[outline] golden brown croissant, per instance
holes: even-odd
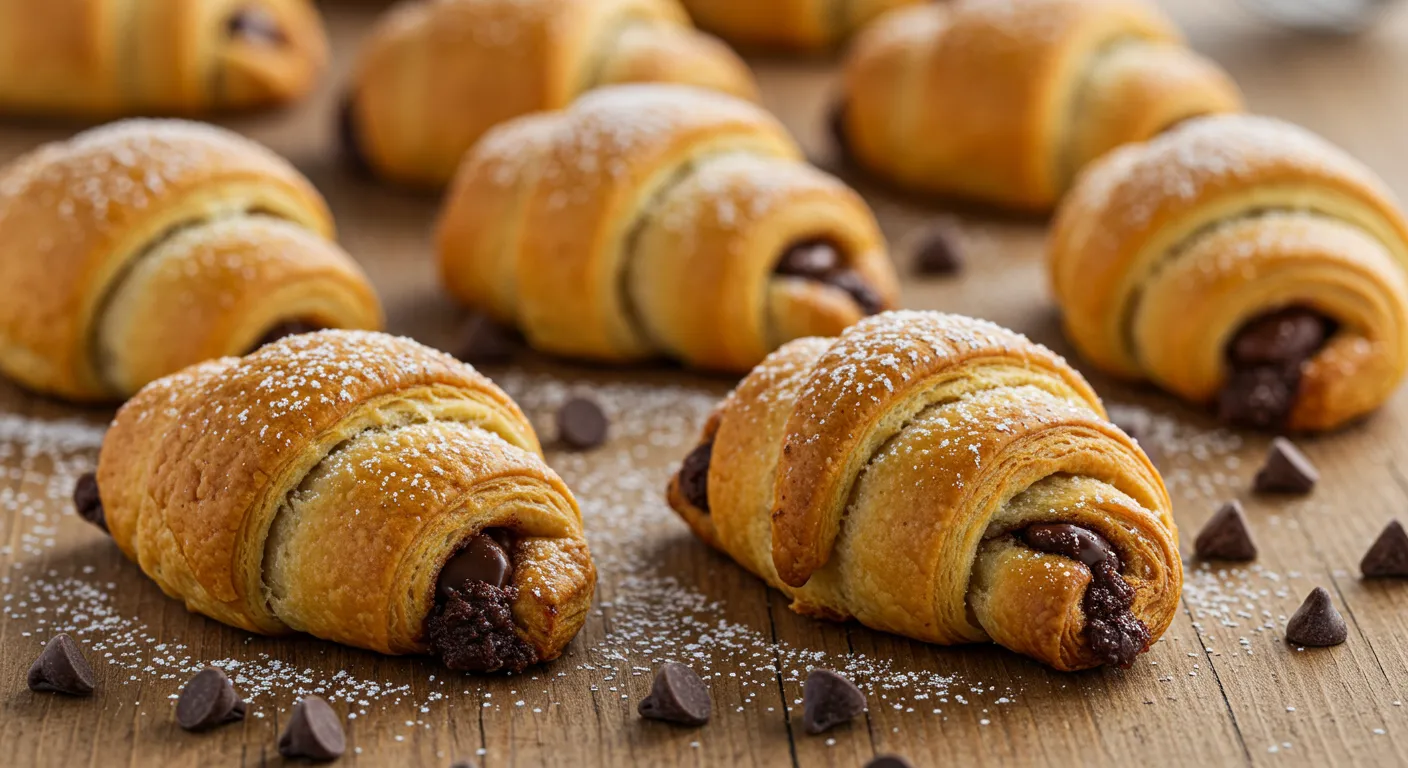
[[[130,114],[188,114],[268,106],[296,100],[310,91],[327,61],[327,44],[319,16],[309,0],[44,0],[0,0],[0,112],[105,117]]]
[[[815,51],[827,49],[846,39],[870,21],[890,9],[918,3],[923,0],[683,0],[685,6],[696,23],[702,28],[717,34],[731,43],[752,48],[771,48],[801,51]]]
[[[787,340],[807,335],[833,335],[866,315],[894,306],[897,282],[873,214],[854,190],[803,162],[801,151],[776,121],[754,105],[722,94],[682,86],[632,85],[601,89],[583,97],[566,111],[527,116],[492,130],[466,158],[441,217],[438,239],[442,272],[451,294],[503,322],[520,327],[532,345],[554,354],[621,362],[665,354],[698,367],[743,371]]]
[[[1127,378],[1145,378],[1191,402],[1215,405],[1225,421],[1262,428],[1308,430],[1332,429],[1381,405],[1399,384],[1408,365],[1408,223],[1390,191],[1370,170],[1310,132],[1267,117],[1223,116],[1195,120],[1149,142],[1123,148],[1091,166],[1063,202],[1049,240],[1049,266],[1068,335],[1083,356],[1099,368]]]
[[[273,336],[315,328],[380,328],[380,305],[362,270],[332,241],[333,223],[322,197],[293,167],[264,148],[224,130],[193,122],[130,120],[82,133],[70,140],[41,147],[0,170],[0,283],[7,296],[0,304],[0,371],[31,389],[77,400],[111,400],[126,397],[148,382],[199,361],[248,351]]]
[[[563,108],[583,92],[603,85],[632,82],[676,82],[719,90],[756,99],[756,87],[748,67],[722,43],[693,29],[676,0],[420,0],[393,8],[375,29],[359,60],[343,119],[344,140],[352,157],[382,177],[405,184],[437,186],[448,183],[466,150],[491,126],[527,113]]]
[[[386,654],[432,652],[455,670],[515,669],[556,657],[581,627],[594,592],[595,572],[583,535],[579,507],[559,477],[543,462],[533,428],[508,396],[472,368],[409,340],[360,331],[324,331],[285,338],[244,357],[205,362],[148,385],[120,410],[104,443],[96,474],[100,511],[84,516],[107,528],[120,548],[169,595],[206,616],[255,633],[279,634],[297,631]]]
[[[788,595],[798,613],[839,620],[854,618],[871,627],[941,644],[993,641],[1064,671],[1109,664],[1127,665],[1170,625],[1180,597],[1182,574],[1169,498],[1157,471],[1135,443],[1105,418],[1101,403],[1082,377],[1049,350],[990,322],[930,312],[892,312],[866,319],[834,340],[800,339],[782,347],[749,374],[708,420],[702,440],[670,483],[669,501],[699,537]]]
[[[1191,116],[1240,110],[1242,98],[1225,72],[1185,47],[1177,30],[1160,12],[1138,0],[957,0],[902,9],[885,15],[859,35],[846,64],[838,131],[850,156],[863,167],[904,187],[1022,209],[1045,210],[1053,206],[1081,167],[1117,145],[1145,139]]]

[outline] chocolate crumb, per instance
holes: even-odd
[[[1286,627],[1286,641],[1299,645],[1323,647],[1341,644],[1347,639],[1348,630],[1345,621],[1334,605],[1328,592],[1322,587],[1316,587],[1307,597],[1304,602],[1291,617]]]
[[[810,734],[819,734],[849,721],[866,710],[866,697],[851,681],[834,671],[818,668],[811,671],[804,684],[803,699],[804,708],[803,719],[805,730]]]
[[[638,704],[638,711],[641,717],[689,726],[699,726],[709,722],[712,702],[709,691],[697,673],[687,666],[677,663],[666,663],[659,668],[653,681],[651,693]]]
[[[1273,440],[1264,465],[1257,473],[1254,480],[1254,490],[1263,493],[1280,493],[1303,494],[1309,493],[1318,481],[1319,477],[1318,471],[1306,456],[1287,438],[1278,437]]]
[[[90,696],[95,689],[94,676],[90,666],[76,642],[67,633],[60,633],[49,640],[41,654],[30,667],[27,677],[27,684],[31,691],[61,693],[74,696]]]
[[[1252,561],[1257,557],[1258,550],[1250,531],[1242,505],[1238,500],[1232,500],[1223,505],[1205,524],[1195,539],[1195,554],[1200,560]]]
[[[176,718],[180,727],[189,731],[202,731],[218,725],[243,719],[245,715],[245,706],[234,690],[233,685],[223,670],[215,667],[206,667],[187,682],[179,695],[176,707]]]
[[[74,505],[79,516],[86,521],[100,529],[105,533],[109,533],[105,518],[105,514],[95,473],[89,472],[80,476],[76,482],[73,497]]]
[[[317,761],[329,761],[339,757],[345,752],[345,735],[339,717],[325,700],[316,696],[306,696],[295,704],[289,721],[278,742],[279,753],[286,758],[306,758]]]
[[[958,245],[958,233],[954,224],[942,222],[925,228],[918,237],[914,258],[915,268],[919,275],[932,276],[951,276],[960,273],[964,265],[964,259]]]
[[[462,327],[455,348],[455,356],[462,361],[475,365],[498,364],[509,362],[514,358],[521,346],[521,339],[515,331],[500,324],[484,313],[478,312],[467,318]]]
[[[679,490],[688,502],[705,513],[710,513],[708,494],[708,477],[712,457],[713,441],[711,440],[696,447],[684,460],[678,474]]]
[[[609,427],[607,419],[601,408],[595,401],[582,397],[575,397],[564,404],[557,413],[557,423],[559,438],[568,446],[578,450],[585,450],[598,447],[606,441]]]
[[[1400,522],[1394,519],[1383,530],[1362,559],[1360,566],[1363,577],[1408,577],[1408,535]]]
[[[519,592],[514,586],[498,587],[482,582],[472,582],[461,588],[453,588],[441,600],[428,619],[426,632],[431,650],[451,670],[483,673],[504,670],[519,672],[538,661],[536,651],[518,636],[510,605]]]

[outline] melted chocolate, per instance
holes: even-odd
[[[436,604],[426,622],[426,635],[433,653],[450,669],[473,672],[520,671],[538,660],[536,651],[519,637],[510,607],[519,592],[512,584],[514,544],[510,532],[503,528],[487,529],[473,537],[444,564],[437,580]]]
[[[1072,524],[1052,523],[1033,525],[1017,533],[1019,539],[1029,547],[1040,552],[1064,556],[1082,562],[1090,569],[1092,580],[1087,587],[1082,606],[1086,619],[1086,637],[1094,654],[1103,664],[1128,667],[1137,655],[1147,648],[1150,637],[1149,629],[1130,610],[1136,593],[1119,573],[1121,566],[1120,557],[1102,536],[1086,528]]]
[[[678,474],[680,492],[690,504],[706,513],[710,512],[707,483],[714,442],[710,441],[698,445],[684,460]]]
[[[775,274],[799,277],[831,285],[848,293],[867,315],[877,314],[884,309],[882,299],[872,286],[868,284],[860,273],[844,264],[842,257],[834,245],[825,241],[805,241],[792,245],[780,258],[774,270]]]
[[[1318,353],[1335,330],[1334,322],[1308,308],[1290,307],[1261,315],[1247,321],[1228,344],[1225,355],[1230,370],[1227,380],[1218,396],[1217,408],[1220,419],[1231,424],[1262,429],[1279,429],[1284,427],[1297,399],[1304,364]]]
[[[262,337],[256,343],[248,352],[253,352],[266,345],[280,340],[286,337],[323,330],[321,326],[301,320],[291,320],[281,322],[273,327]]]

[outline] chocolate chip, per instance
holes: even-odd
[[[684,459],[678,474],[679,490],[688,502],[706,514],[710,511],[708,495],[708,476],[712,458],[713,442],[709,441],[699,445]]]
[[[638,704],[638,712],[644,718],[691,726],[699,726],[709,722],[711,711],[711,695],[702,680],[690,667],[677,663],[666,663],[657,670],[650,694]]]
[[[1364,556],[1360,565],[1363,577],[1408,577],[1408,534],[1398,520],[1393,520],[1383,530]]]
[[[1312,356],[1322,347],[1330,332],[1330,324],[1319,314],[1309,309],[1293,307],[1258,316],[1244,324],[1233,339],[1228,348],[1229,359],[1239,363],[1253,365],[1268,364],[1299,364]]]
[[[1238,500],[1232,500],[1223,505],[1205,524],[1195,539],[1195,554],[1199,559],[1210,560],[1248,561],[1256,559],[1258,550],[1250,532],[1243,508]]]
[[[450,589],[461,589],[469,583],[482,582],[497,587],[508,586],[512,576],[512,566],[507,549],[490,535],[480,534],[472,538],[467,546],[448,560],[442,568],[438,580],[438,590],[447,596]]]
[[[235,12],[227,21],[227,33],[233,38],[239,38],[252,43],[271,46],[280,46],[288,42],[276,18],[263,7],[245,7]]]
[[[903,757],[896,755],[882,755],[874,758],[866,764],[866,768],[913,768],[913,764]]]
[[[76,696],[89,696],[95,687],[92,669],[75,641],[65,632],[52,637],[28,671],[27,682],[30,689],[37,692],[53,692]]]
[[[1088,566],[1093,566],[1112,558],[1118,564],[1118,556],[1105,539],[1089,529],[1077,525],[1061,523],[1032,524],[1020,532],[1021,539],[1030,547],[1042,552],[1057,554],[1077,560]]]
[[[245,715],[245,704],[239,698],[224,671],[214,667],[206,667],[187,682],[179,695],[176,708],[176,719],[181,728],[190,731],[201,731],[218,725],[243,719]]]
[[[958,245],[958,234],[953,225],[946,223],[929,226],[918,236],[914,259],[915,269],[919,274],[929,276],[948,276],[960,273],[965,263]]]
[[[1300,384],[1300,364],[1285,365],[1255,366],[1243,369],[1233,368],[1217,397],[1217,418],[1227,424],[1261,430],[1275,430],[1284,426],[1295,404]]]
[[[345,736],[339,717],[325,700],[316,696],[306,696],[295,704],[289,721],[278,741],[278,749],[281,755],[288,758],[306,758],[317,761],[334,760],[345,752]]]
[[[462,327],[455,349],[455,355],[458,359],[475,365],[498,364],[511,361],[521,348],[521,339],[515,331],[500,324],[484,313],[477,313],[467,318]]]
[[[279,323],[268,330],[254,345],[249,351],[252,352],[287,337],[324,330],[322,326],[302,320],[287,320]]]
[[[1347,638],[1347,626],[1341,615],[1332,603],[1329,593],[1323,587],[1316,587],[1292,616],[1286,627],[1286,638],[1288,642],[1304,646],[1333,646],[1344,642]]]
[[[803,719],[804,727],[809,734],[818,734],[849,721],[866,710],[866,697],[851,681],[831,670],[813,669],[804,684],[803,700],[804,706]]]
[[[477,768],[476,764],[472,761],[468,760],[460,760],[453,762],[450,766],[450,768]]]
[[[1254,490],[1264,493],[1283,493],[1304,494],[1310,492],[1319,479],[1318,471],[1306,456],[1290,441],[1278,436],[1273,441],[1264,465],[1257,473],[1254,480]]]
[[[595,448],[604,443],[608,432],[608,421],[603,411],[597,403],[587,398],[577,397],[565,403],[557,412],[557,426],[560,439],[570,447],[580,450]]]
[[[841,267],[842,259],[835,246],[826,241],[808,241],[796,244],[787,250],[777,264],[774,271],[778,274],[795,276],[824,281],[827,275]]]
[[[109,532],[105,518],[105,514],[95,473],[82,474],[77,480],[73,494],[73,501],[78,514],[86,521],[105,532]]]
[[[852,269],[839,269],[827,275],[824,282],[848,293],[860,307],[863,313],[867,315],[873,315],[878,314],[884,310],[884,302],[876,290],[862,277],[860,273]]]

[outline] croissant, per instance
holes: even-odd
[[[148,382],[201,360],[245,352],[276,336],[316,327],[379,328],[383,320],[379,303],[363,272],[332,240],[333,223],[322,197],[293,167],[264,148],[227,131],[193,122],[130,120],[81,133],[70,140],[41,147],[0,170],[0,284],[7,295],[0,303],[0,371],[30,389],[83,402],[123,399]]]
[[[578,505],[559,477],[544,464],[532,426],[508,396],[472,368],[409,340],[361,331],[324,331],[285,338],[242,358],[223,358],[194,366],[149,384],[119,411],[98,458],[97,485],[103,523],[121,550],[167,593],[194,611],[247,631],[271,635],[298,632],[387,654],[432,653],[452,669],[470,671],[516,670],[558,656],[583,624],[594,591],[595,571],[585,542]]]
[[[1370,170],[1310,132],[1269,118],[1221,115],[1193,121],[1149,142],[1123,148],[1090,167],[1059,209],[1048,244],[1048,265],[1067,334],[1082,356],[1102,370],[1131,379],[1146,379],[1192,403],[1213,405],[1225,422],[1266,429],[1308,431],[1333,429],[1382,405],[1402,380],[1408,360],[1408,291],[1403,265],[1408,262],[1408,223],[1392,194]]]
[[[524,117],[494,129],[467,155],[440,219],[438,237],[441,271],[452,295],[503,323],[517,325],[536,348],[561,355],[616,362],[666,355],[698,367],[743,372],[787,340],[808,335],[832,335],[865,316],[895,305],[897,281],[873,214],[855,191],[804,162],[799,148],[775,120],[752,104],[724,95],[683,86],[633,85],[601,89],[583,97],[566,111]]]
[[[318,11],[306,0],[143,0],[136,2],[113,0],[0,0],[0,112],[91,117],[145,114],[191,114],[271,106],[295,100],[309,93],[327,62],[327,44]]]
[[[835,620],[855,619],[870,627],[942,645],[992,641],[1063,671],[1129,663],[1168,628],[1180,599],[1182,572],[1169,496],[1157,471],[1136,444],[1109,421],[1088,383],[1059,357],[1020,335],[984,321],[940,313],[904,311],[867,318],[835,339],[802,338],[783,346],[750,373],[710,416],[702,437],[669,484],[668,501],[697,535],[788,596],[798,613]]]
[[[587,90],[612,83],[669,82],[697,85],[756,99],[756,86],[746,65],[720,41],[695,31],[676,0],[425,0],[403,4],[389,12],[373,31],[356,68],[342,121],[343,139],[353,160],[380,176],[402,184],[439,187],[449,182],[465,152],[493,125],[535,111],[561,109]]]
[[[916,6],[887,13],[859,35],[845,64],[842,105],[837,115],[837,131],[847,153],[862,168],[906,188],[1032,211],[1049,210],[1084,165],[1117,145],[1144,140],[1189,117],[1240,110],[1242,103],[1237,87],[1221,69],[1186,48],[1176,28],[1158,10],[1137,0],[955,0],[949,3]]]
[[[915,4],[922,0],[771,0],[765,3],[754,0],[682,0],[692,18],[701,28],[717,34],[729,42],[751,48],[768,48],[801,51],[816,51],[831,48],[889,9]]]

